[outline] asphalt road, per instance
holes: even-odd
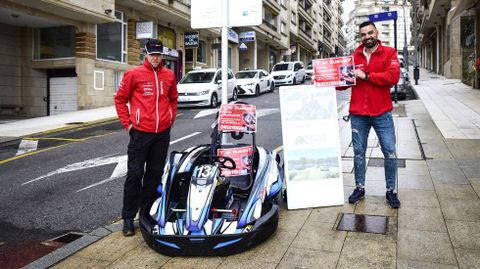
[[[61,133],[46,134],[40,137],[37,151],[28,156],[8,161],[0,164],[0,213],[3,217],[0,221],[0,264],[10,264],[14,267],[24,265],[62,245],[44,244],[48,240],[70,232],[86,233],[119,219],[121,212],[124,176],[126,172],[126,146],[128,142],[128,136],[117,120]],[[171,144],[170,149],[179,151],[198,144],[205,144],[210,142],[211,125],[214,120],[215,114],[213,110],[196,108],[179,109],[177,118],[171,134]],[[241,100],[257,106],[258,121],[257,144],[268,149],[281,149],[282,141],[278,88],[274,93],[266,93],[256,97],[240,97]],[[15,156],[19,142],[10,144],[0,145],[0,161]],[[338,107],[349,98],[349,91],[337,93]],[[13,256],[18,251],[24,252],[21,257]],[[18,258],[25,261],[19,263]],[[11,262],[15,257],[16,263]]]

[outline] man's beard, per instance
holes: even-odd
[[[372,48],[376,46],[377,44],[377,40],[372,38],[369,39],[364,41],[363,44],[364,44],[366,48]],[[366,42],[369,41],[370,41],[371,39],[371,42]]]

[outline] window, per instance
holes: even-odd
[[[186,49],[185,52],[185,61],[188,62],[193,62],[193,53],[194,49]]]
[[[199,47],[197,49],[197,62],[206,63],[206,42],[201,40],[199,42]]]
[[[264,10],[263,19],[267,26],[275,31],[277,31],[277,15],[273,13],[273,11],[267,8],[264,8]]]
[[[285,35],[286,35],[286,27],[287,27],[286,23],[282,21],[281,23],[280,32]]]
[[[104,24],[97,24],[97,58],[121,62],[125,63],[127,60],[127,28],[126,17],[123,12],[115,11],[116,22],[112,23]]]
[[[114,78],[113,76],[114,81],[113,86],[114,84],[114,88],[113,90],[116,95],[116,91],[117,92],[122,80],[124,72],[122,71],[114,71]]]
[[[291,21],[292,23],[296,25],[296,23],[297,17],[295,12],[292,12]]]
[[[75,51],[75,28],[72,26],[63,26],[59,27],[56,27],[33,29],[34,47],[34,59],[48,59],[63,58],[74,57]]]

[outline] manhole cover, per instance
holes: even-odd
[[[82,237],[83,236],[82,234],[74,233],[68,233],[66,234],[51,240],[52,241],[54,241],[62,243],[67,244],[76,240]]]
[[[388,225],[388,218],[385,216],[380,216],[364,215],[348,213],[343,213],[336,230],[344,231],[359,232],[367,233],[386,234]]]
[[[368,162],[368,166],[373,167],[384,167],[384,159],[382,158],[370,158]],[[406,160],[404,159],[397,159],[397,167],[400,168],[405,168],[406,166]]]

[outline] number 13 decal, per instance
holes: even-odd
[[[197,178],[208,178],[212,172],[212,166],[207,165],[203,165],[205,166],[202,166],[198,169]]]

